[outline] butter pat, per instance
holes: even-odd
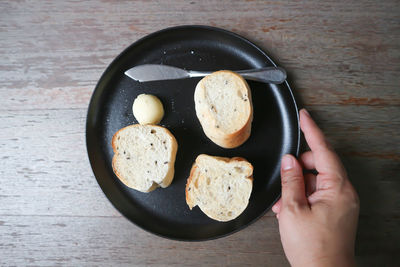
[[[163,106],[160,100],[156,96],[148,94],[140,94],[134,101],[132,108],[134,116],[138,122],[142,125],[149,124],[158,124],[164,116],[164,111]]]

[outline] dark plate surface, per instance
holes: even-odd
[[[105,195],[120,212],[135,224],[150,232],[164,237],[181,240],[195,241],[211,239],[227,235],[243,228],[264,214],[280,196],[280,158],[284,153],[298,154],[299,144],[299,128],[297,107],[288,83],[277,85],[249,82],[251,88],[254,108],[254,117],[251,137],[241,146],[234,149],[222,149],[206,138],[195,114],[193,95],[198,78],[180,80],[139,83],[124,75],[124,71],[136,65],[149,63],[170,65],[191,70],[217,70],[226,69],[235,70],[256,68],[275,65],[265,53],[247,40],[235,34],[216,28],[201,26],[182,26],[166,29],[149,35],[134,43],[119,55],[106,70],[97,84],[90,103],[87,118],[86,140],[89,159],[96,178]],[[132,113],[132,101],[141,93],[153,94],[160,98],[165,108],[165,115],[160,124],[168,128],[175,136],[179,144],[175,167],[175,176],[171,185],[165,189],[160,188],[150,193],[142,193],[124,186],[114,174],[111,165],[113,154],[111,143],[112,136],[119,129],[131,124],[137,123]],[[237,219],[223,223],[210,219],[196,206],[191,212],[185,202],[185,183],[195,158],[200,153],[229,157],[240,156],[250,161],[254,167],[254,178],[253,189],[248,207]]]

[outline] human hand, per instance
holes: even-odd
[[[304,152],[299,158],[299,162],[293,155],[286,155],[282,158],[281,167],[282,193],[281,198],[272,208],[278,219],[282,245],[291,266],[355,266],[354,247],[359,211],[359,201],[358,196],[348,178],[345,170],[339,158],[326,141],[324,135],[304,108],[300,113],[300,125],[311,151]],[[308,170],[317,169],[318,175],[310,173],[303,174],[303,169]]]

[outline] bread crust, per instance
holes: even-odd
[[[155,125],[145,125],[158,128],[166,133],[171,137],[172,141],[172,148],[170,162],[170,167],[165,177],[160,184],[153,182],[153,185],[147,190],[141,192],[150,192],[154,190],[160,186],[164,188],[169,186],[172,182],[174,177],[174,168],[176,156],[178,145],[176,139],[172,133],[166,128],[161,126]],[[143,125],[137,124],[133,124],[135,125],[130,125],[120,129],[113,135],[111,143],[114,154],[112,161],[112,167],[114,173],[120,181],[128,187],[132,188],[138,190],[130,186],[128,182],[123,175],[119,172],[115,166],[118,155],[117,146],[117,137],[120,132],[128,128],[133,127],[143,127]]]
[[[190,197],[189,192],[188,188],[189,189],[191,183],[194,176],[194,174],[197,169],[196,161],[192,166],[189,177],[188,177],[185,189],[185,195],[186,201],[191,211],[194,206],[193,200]]]
[[[253,117],[253,104],[252,99],[251,90],[248,84],[244,78],[240,75],[234,72],[227,70],[223,70],[212,73],[211,75],[226,74],[232,75],[240,79],[241,83],[246,88],[248,96],[250,109],[249,115],[245,124],[241,128],[236,131],[232,133],[228,134],[216,128],[212,127],[208,127],[204,121],[213,121],[213,115],[209,112],[202,114],[206,117],[202,118],[201,117],[196,108],[196,114],[202,126],[204,132],[207,137],[216,144],[224,148],[235,148],[239,146],[245,142],[250,136],[251,132],[251,128]],[[196,90],[200,90],[199,86],[201,85],[202,81],[206,80],[209,77],[207,76],[201,80],[196,87]],[[195,106],[197,104],[195,98]]]

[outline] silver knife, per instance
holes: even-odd
[[[141,82],[145,82],[161,80],[169,80],[182,79],[196,77],[202,77],[212,73],[211,71],[200,71],[186,70],[171,66],[165,65],[149,64],[145,64],[136,66],[126,71],[125,70],[125,75],[137,81]],[[283,83],[286,79],[286,71],[279,67],[267,67],[263,68],[254,69],[246,70],[239,70],[234,72],[238,73],[246,79],[251,80],[268,83],[277,84]]]

